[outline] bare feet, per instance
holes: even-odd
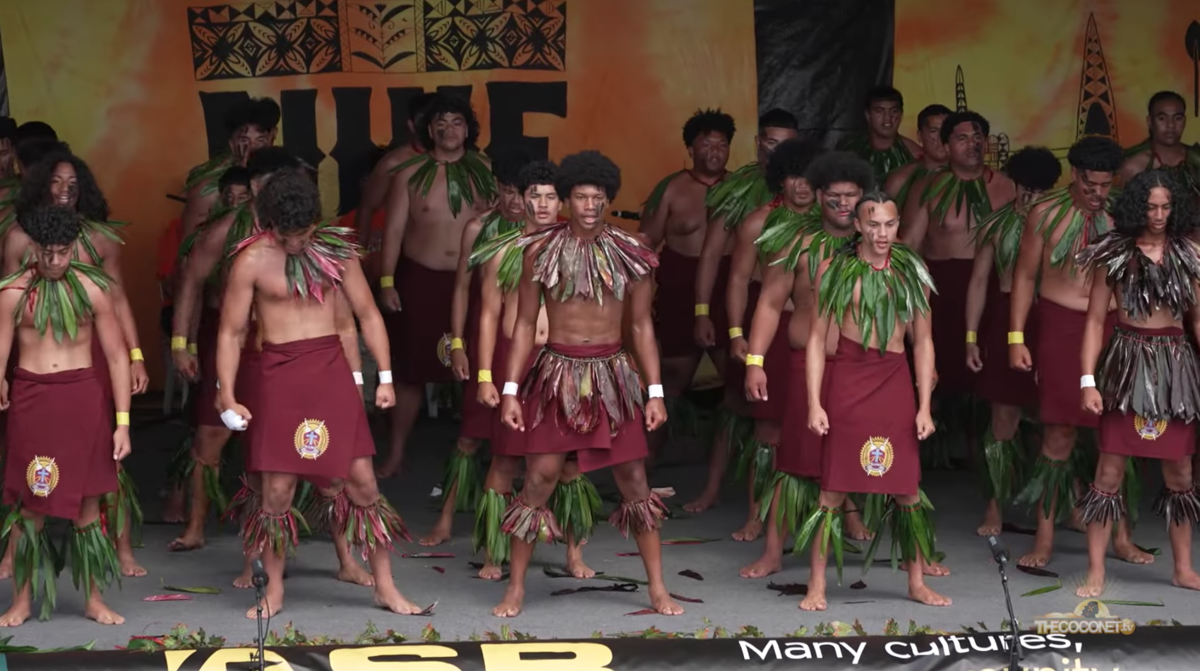
[[[595,576],[596,572],[585,564],[581,552],[576,551],[574,552],[568,551],[566,562],[566,570],[576,578],[581,579],[589,579]]]
[[[717,492],[705,492],[695,500],[684,505],[683,507],[685,511],[693,514],[703,512],[720,504]]]
[[[650,489],[652,493],[659,496],[660,499],[666,499],[674,497],[676,493],[673,487],[659,487]]]
[[[732,538],[736,541],[743,542],[752,542],[758,539],[763,530],[763,522],[755,517],[754,519],[748,520],[742,528],[732,534]]]
[[[125,623],[125,618],[120,615],[107,606],[100,598],[92,598],[88,602],[85,608],[85,616],[95,621],[100,624],[109,625],[119,625]]]
[[[844,523],[844,536],[848,539],[858,541],[865,541],[873,539],[873,534],[865,527],[858,510],[854,511],[848,511],[843,515]]]
[[[525,593],[523,586],[519,587],[510,583],[500,604],[493,609],[493,615],[497,617],[506,618],[515,617],[520,614],[523,604]]]
[[[1045,567],[1050,561],[1052,554],[1052,537],[1044,540],[1039,533],[1035,538],[1034,548],[1027,554],[1023,556],[1018,560],[1018,564],[1022,566],[1038,568]]]
[[[799,604],[800,609],[807,611],[823,611],[827,609],[826,592],[826,584],[823,576],[814,575],[810,580],[805,598]]]
[[[268,585],[265,597],[262,601],[262,605],[263,609],[262,613],[264,618],[269,618],[277,616],[283,609],[283,592],[282,587],[275,587],[272,585]],[[249,609],[244,616],[248,619],[255,620],[258,616],[257,606]]]
[[[192,536],[185,534],[175,539],[169,543],[167,547],[170,552],[187,552],[202,549],[205,545],[205,540],[203,536]]]
[[[374,593],[374,600],[377,606],[401,615],[414,615],[422,612],[423,608],[404,598],[394,584],[390,584],[386,586],[376,586]]]
[[[31,615],[31,602],[27,599],[16,601],[9,610],[0,616],[0,627],[17,627],[24,623]]]
[[[430,531],[431,532],[419,540],[419,544],[426,547],[431,547],[439,545],[451,539],[451,531],[449,523],[444,524],[440,522]]]
[[[649,589],[650,594],[651,606],[658,614],[668,616],[675,616],[683,614],[684,610],[671,596],[665,587]]]
[[[1135,544],[1128,540],[1122,541],[1114,539],[1113,544],[1113,550],[1115,555],[1119,558],[1129,563],[1142,565],[1154,563],[1154,556],[1138,548]]]
[[[917,602],[925,605],[941,607],[948,606],[952,603],[950,599],[935,592],[926,585],[910,585],[909,590],[909,598]]]
[[[922,571],[923,575],[931,577],[943,577],[951,574],[950,568],[938,562],[925,562],[922,567]],[[901,570],[907,571],[908,567],[908,562],[902,562],[901,566]]]
[[[0,561],[0,580],[5,580],[12,577],[13,573],[13,561],[10,555],[6,555],[3,561]]]
[[[1183,570],[1176,570],[1173,577],[1173,584],[1178,587],[1194,590],[1200,590],[1200,576],[1192,569],[1189,567]]]
[[[184,489],[178,487],[171,490],[167,497],[164,506],[163,519],[164,523],[171,524],[177,524],[186,522],[186,515],[184,495]]]
[[[383,464],[379,465],[375,470],[377,479],[384,479],[392,477],[397,474],[400,469],[401,463],[403,456],[402,452],[394,451],[389,455]]]
[[[756,579],[766,577],[782,570],[782,562],[779,556],[768,557],[765,555],[751,564],[744,567],[740,570],[740,577],[748,579]]]
[[[982,536],[989,536],[1000,535],[1002,528],[1002,520],[998,502],[994,498],[988,502],[983,522],[977,529],[977,535]]]
[[[1077,596],[1083,598],[1088,598],[1100,596],[1103,592],[1105,587],[1105,575],[1104,568],[1102,567],[1098,570],[1089,569],[1084,580],[1083,584],[1078,587],[1076,591]]]
[[[253,586],[252,581],[252,569],[248,564],[244,569],[242,573],[235,578],[232,583],[235,588],[242,589],[249,589]]]
[[[499,581],[503,576],[503,570],[502,566],[494,564],[488,559],[478,573],[478,578],[491,581]]]
[[[147,575],[147,570],[138,563],[136,559],[132,554],[132,551],[125,553],[119,551],[118,554],[121,575],[125,577],[143,577]]]
[[[373,575],[352,559],[341,566],[337,574],[337,580],[366,587],[375,586]]]

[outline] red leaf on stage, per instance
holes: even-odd
[[[657,614],[656,610],[649,608],[637,611],[624,614],[627,616],[631,616],[650,615]]]
[[[443,574],[445,573],[445,569],[442,567],[436,566],[432,566],[431,568],[436,571]]]
[[[859,590],[864,589],[868,586],[864,582],[860,580],[851,585],[850,584],[850,589]]]
[[[455,558],[454,553],[440,553],[436,552],[432,553],[426,552],[421,553],[403,554],[401,558],[415,558],[419,559],[434,558]]]
[[[678,575],[700,581],[703,581],[704,579],[700,574],[690,569],[685,569],[687,570],[680,571]]]
[[[186,594],[162,594],[158,595],[154,595],[143,598],[142,600],[148,602],[173,601],[187,601],[192,600],[192,597]]]

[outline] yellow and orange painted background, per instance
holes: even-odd
[[[279,99],[281,91],[316,89],[315,144],[327,155],[318,168],[326,210],[337,208],[338,164],[331,156],[339,139],[335,89],[370,88],[370,136],[377,145],[392,141],[389,87],[472,86],[472,103],[483,125],[480,147],[490,143],[488,82],[566,82],[566,116],[525,113],[523,135],[548,137],[551,159],[585,149],[600,149],[622,167],[624,184],[615,207],[635,210],[660,177],[687,164],[680,126],[698,107],[721,106],[740,122],[732,162],[740,164],[753,159],[752,138],[757,116],[753,0],[268,0],[251,3],[193,0],[3,0],[0,13],[12,116],[18,121],[45,120],[93,167],[118,219],[130,222],[124,269],[155,383],[162,380],[157,354],[159,299],[154,277],[155,242],[181,206],[164,195],[180,192],[185,171],[208,157],[201,92],[238,91]]]

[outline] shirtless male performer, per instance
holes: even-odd
[[[384,215],[384,208],[394,180],[393,168],[417,155],[425,153],[426,149],[421,142],[421,134],[419,129],[423,127],[421,116],[425,108],[436,95],[424,92],[411,97],[408,102],[406,123],[410,134],[408,142],[390,149],[373,165],[364,185],[356,214],[355,224],[361,244],[365,247],[376,219]]]
[[[499,617],[515,617],[521,610],[525,595],[525,579],[536,541],[550,541],[562,535],[548,502],[562,474],[566,456],[574,452],[582,472],[610,466],[623,500],[609,521],[627,537],[632,530],[646,570],[651,607],[661,615],[681,614],[663,579],[659,529],[667,508],[647,484],[644,460],[648,453],[644,431],[654,431],[667,420],[653,326],[651,272],[657,264],[656,254],[641,241],[604,221],[604,211],[620,187],[620,170],[599,152],[588,151],[563,158],[555,180],[558,196],[568,202],[568,222],[545,227],[517,243],[526,248],[518,291],[518,312],[502,390],[501,415],[506,426],[527,433],[525,486],[506,512],[502,530],[512,537],[511,577],[502,602],[492,612]],[[544,297],[548,331],[547,343],[521,384],[535,340],[540,299]],[[583,260],[597,257],[610,260],[605,273]],[[623,348],[622,336],[627,331],[632,335],[633,356]],[[648,382],[649,400],[643,403],[642,378]],[[592,392],[580,394],[585,381]]]
[[[1048,565],[1052,553],[1055,524],[1074,510],[1076,481],[1089,482],[1095,475],[1084,471],[1088,454],[1073,455],[1078,431],[1098,428],[1099,417],[1083,411],[1078,402],[1077,380],[1081,375],[1079,345],[1086,331],[1090,278],[1076,267],[1075,255],[1112,228],[1105,210],[1113,181],[1123,159],[1121,148],[1109,139],[1092,135],[1074,143],[1066,156],[1071,167],[1070,185],[1050,192],[1031,208],[1024,226],[1012,282],[1008,340],[1009,365],[1021,371],[1032,371],[1034,359],[1025,340],[1026,323],[1037,296],[1037,377],[1039,412],[1043,427],[1043,446],[1028,483],[1017,502],[1037,503],[1038,521],[1033,550],[1018,560],[1021,565],[1037,567]],[[1153,557],[1137,548],[1132,541],[1127,520],[1118,521],[1113,550],[1125,561],[1140,564],[1153,562]],[[1116,318],[1111,305],[1106,328],[1101,329],[1106,343]]]
[[[897,242],[900,215],[890,195],[877,191],[864,194],[857,204],[855,227],[860,235],[820,264],[814,290],[813,315],[805,365],[809,407],[809,428],[823,439],[821,488],[818,505],[801,526],[794,551],[799,552],[810,542],[812,572],[801,608],[810,611],[826,609],[826,572],[828,553],[832,550],[841,582],[843,547],[842,503],[849,492],[883,495],[889,499],[880,517],[872,521],[874,540],[867,552],[866,572],[882,537],[882,524],[888,524],[893,560],[907,564],[909,599],[931,606],[948,606],[952,602],[925,584],[925,565],[934,563],[935,546],[933,523],[920,491],[919,442],[935,431],[930,411],[934,371],[934,353],[928,297],[934,284],[918,253]],[[836,359],[827,389],[824,382],[829,331],[835,324],[839,330]],[[917,387],[914,400],[913,380],[905,352],[905,334],[910,325]]]
[[[517,288],[522,274],[524,249],[516,244],[520,238],[557,223],[561,204],[555,186],[557,167],[550,161],[535,161],[521,169],[516,180],[527,211],[523,227],[497,236],[471,253],[470,264],[478,269],[481,279],[481,312],[479,317],[478,378],[477,401],[490,408],[499,407],[500,395],[493,381],[493,365],[506,366],[519,308]],[[491,442],[492,460],[486,477],[484,498],[477,512],[473,540],[474,552],[485,549],[487,559],[479,574],[482,579],[500,580],[503,566],[510,558],[510,538],[501,532],[504,514],[512,500],[512,485],[524,456],[527,434],[509,429],[497,414]],[[549,505],[562,529],[567,543],[566,570],[577,578],[591,578],[596,573],[583,562],[582,544],[590,535],[602,511],[602,502],[590,480],[580,473],[578,460],[567,460]],[[546,341],[548,331],[543,306],[539,311],[532,352],[519,379],[524,379]]]
[[[761,524],[754,506],[758,484],[756,463],[769,464],[770,454],[766,446],[776,443],[783,412],[777,404],[747,404],[744,393],[744,357],[746,349],[743,327],[751,322],[746,310],[756,305],[760,281],[757,253],[754,242],[761,232],[761,220],[747,221],[751,213],[773,201],[774,195],[766,182],[765,173],[770,155],[782,143],[798,136],[798,122],[794,115],[781,109],[771,109],[759,118],[756,140],[757,160],[727,175],[721,183],[710,189],[706,198],[708,221],[695,279],[695,341],[703,347],[716,346],[717,330],[709,312],[723,257],[732,254],[724,301],[732,361],[726,361],[723,370],[726,392],[725,440],[717,441],[710,457],[708,478],[702,496],[683,507],[690,512],[701,512],[717,504],[721,482],[729,459],[728,449],[738,449],[738,471],[747,477],[752,506],[745,525],[733,533],[734,540],[753,542],[761,533]],[[743,440],[747,434],[752,434],[753,440]]]
[[[1129,183],[1136,174],[1149,169],[1163,169],[1175,173],[1200,199],[1200,147],[1184,144],[1182,139],[1186,124],[1186,104],[1184,98],[1174,91],[1159,91],[1149,99],[1147,117],[1148,139],[1126,150],[1125,159],[1118,173],[1118,182],[1123,185]]]
[[[854,231],[854,212],[859,198],[874,186],[873,171],[868,163],[847,152],[831,152],[810,160],[786,161],[798,140],[781,144],[768,162],[768,178],[781,189],[782,203],[761,208],[745,222],[748,227],[756,217],[766,219],[757,247],[766,261],[763,271],[763,288],[754,309],[748,351],[767,353],[747,356],[746,394],[753,402],[765,402],[774,395],[785,408],[782,434],[771,474],[764,474],[764,487],[758,504],[761,517],[768,523],[762,557],[739,572],[743,578],[761,578],[781,570],[784,540],[799,532],[799,524],[815,509],[821,474],[821,438],[807,430],[808,408],[805,363],[813,299],[813,283],[818,265],[845,244]],[[860,540],[870,539],[856,509],[847,507],[845,522],[849,538]],[[766,367],[773,356],[784,360],[783,375],[771,375],[781,366]],[[803,202],[812,204],[814,188],[817,209],[804,209]]]
[[[941,104],[931,104],[919,112],[917,122],[918,134],[921,144],[921,157],[889,173],[884,184],[884,190],[894,197],[903,216],[909,196],[913,195],[912,187],[930,173],[944,167],[949,159],[947,146],[941,140],[941,129],[946,117],[952,114],[951,110]]]
[[[303,171],[287,170],[274,174],[255,197],[253,206],[263,231],[243,242],[229,272],[222,310],[218,349],[219,402],[226,422],[242,430],[253,421],[247,470],[262,474],[262,507],[244,519],[242,533],[246,555],[261,553],[269,581],[262,606],[269,617],[277,616],[283,607],[285,558],[298,543],[298,523],[291,511],[298,476],[322,486],[345,481],[348,501],[333,515],[334,533],[345,535],[370,563],[376,604],[398,614],[415,614],[422,610],[402,596],[393,583],[389,554],[396,538],[409,539],[400,517],[379,493],[372,466],[374,447],[363,404],[338,334],[336,304],[339,296],[348,302],[376,361],[390,361],[386,331],[357,258],[354,231],[320,222],[321,208],[316,183]],[[251,309],[255,310],[263,342],[257,384],[270,392],[258,394],[253,414],[234,397],[238,370]],[[395,403],[390,371],[382,370],[374,401],[382,408]],[[257,608],[250,608],[245,617],[255,619]]]
[[[122,365],[130,371],[131,393],[138,394],[145,392],[148,383],[143,354],[123,278],[121,264],[122,240],[118,230],[122,224],[109,221],[108,204],[87,164],[66,150],[59,149],[40,158],[23,179],[16,211],[31,211],[38,205],[54,204],[74,210],[82,216],[81,231],[76,250],[81,261],[101,266],[111,281],[107,290],[129,352],[129,363]],[[122,469],[115,510],[105,507],[109,516],[109,529],[117,536],[117,548],[122,574],[127,577],[142,577],[147,571],[137,563],[133,553],[132,535],[135,522],[140,523],[140,507],[132,481]],[[5,233],[1,273],[7,275],[19,270],[27,253],[33,249],[33,243],[18,222]],[[93,364],[107,394],[107,358],[102,355],[99,340],[93,340]],[[0,564],[0,574],[5,573],[6,567]]]
[[[480,326],[481,276],[469,262],[473,252],[500,235],[520,231],[526,218],[524,197],[517,185],[518,172],[533,159],[526,153],[518,151],[501,151],[494,158],[491,168],[500,192],[496,207],[469,221],[463,229],[451,309],[451,343],[463,343],[462,347],[452,347],[450,354],[452,370],[456,379],[464,382],[462,417],[457,443],[447,462],[441,488],[443,499],[441,514],[432,531],[418,541],[423,546],[436,546],[450,539],[454,513],[475,511],[483,492],[478,452],[484,441],[491,439],[496,421],[494,408],[477,402],[478,382],[471,378],[472,368],[478,364],[478,348],[481,342]]]
[[[228,135],[229,152],[220,154],[191,169],[185,181],[186,203],[181,218],[184,237],[188,236],[201,224],[209,219],[212,208],[219,203],[218,180],[225,170],[234,165],[245,165],[250,155],[259,149],[274,145],[281,115],[279,105],[271,98],[249,98],[232,107],[227,113],[224,121]]]
[[[877,183],[884,183],[889,173],[920,158],[922,154],[921,146],[914,141],[899,134],[904,105],[902,93],[890,86],[876,86],[869,91],[864,99],[864,116],[867,128],[865,133],[849,135],[838,143],[838,149],[851,152],[868,161],[874,169]]]
[[[1012,502],[1024,480],[1026,453],[1019,432],[1022,408],[1032,408],[1037,397],[1036,383],[1032,374],[1009,367],[1007,338],[1013,270],[1016,261],[1023,229],[1030,207],[1056,184],[1062,172],[1060,163],[1050,150],[1040,147],[1025,147],[1010,157],[1003,171],[1016,187],[1016,198],[978,222],[974,237],[976,248],[974,263],[966,300],[966,366],[978,375],[977,389],[981,398],[990,404],[990,426],[983,440],[981,457],[977,461],[987,502],[984,519],[976,532],[982,536],[1000,535],[1002,528],[1001,510]],[[1025,327],[1030,334],[1036,331],[1031,322]]]
[[[83,576],[86,616],[102,624],[124,624],[124,618],[106,606],[100,593],[120,578],[121,569],[111,538],[101,529],[100,498],[118,489],[117,463],[130,453],[129,421],[130,385],[127,348],[107,290],[113,283],[101,269],[78,259],[77,242],[81,235],[82,215],[72,208],[40,203],[19,212],[24,233],[30,240],[31,256],[27,264],[0,280],[0,365],[6,364],[16,343],[20,344],[13,382],[0,379],[0,409],[8,411],[4,503],[14,506],[2,526],[9,547],[15,547],[14,605],[0,617],[0,627],[17,627],[32,615],[34,598],[43,599],[39,619],[47,620],[56,604],[54,549],[44,524],[47,516],[71,519],[73,527],[67,552],[77,588]],[[107,357],[109,373],[96,371],[94,339],[100,342],[101,357]],[[72,300],[50,301],[55,293],[70,295]],[[110,433],[112,407],[116,408],[114,432]],[[111,398],[100,386],[111,383]]]
[[[451,308],[463,231],[466,223],[492,207],[498,193],[488,162],[475,151],[480,125],[468,101],[439,93],[425,108],[422,142],[430,149],[395,166],[393,182],[388,191],[379,298],[386,319],[397,378],[396,403],[392,412],[391,451],[377,473],[381,478],[395,475],[401,467],[406,441],[420,409],[426,384],[452,382],[451,350],[465,348],[465,343],[451,341]]]
[[[1195,423],[1200,415],[1200,361],[1193,338],[1200,335],[1200,308],[1196,292],[1200,285],[1200,248],[1189,238],[1196,225],[1196,193],[1168,170],[1154,169],[1138,173],[1123,189],[1112,208],[1114,229],[1082,252],[1075,260],[1082,272],[1092,272],[1086,332],[1082,343],[1081,401],[1084,410],[1100,416],[1099,460],[1093,484],[1077,504],[1088,527],[1088,572],[1076,595],[1083,598],[1099,597],[1105,589],[1105,561],[1113,523],[1128,514],[1121,491],[1128,457],[1156,459],[1161,462],[1164,484],[1153,509],[1166,519],[1174,563],[1173,584],[1183,588],[1200,591],[1200,581],[1192,562],[1192,526],[1200,522],[1200,504],[1193,481],[1192,455],[1195,450]],[[1114,297],[1119,305],[1116,331],[1101,352],[1109,309]]]

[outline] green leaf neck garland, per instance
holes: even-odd
[[[769,188],[758,163],[752,162],[731,173],[727,173],[723,180],[708,189],[705,200],[705,204],[710,219],[723,217],[725,230],[735,230],[752,211],[773,201],[774,195]]]
[[[921,195],[920,204],[923,206],[931,202],[935,202],[930,215],[933,222],[940,226],[945,226],[945,218],[952,210],[959,214],[965,205],[974,216],[976,225],[993,211],[987,191],[987,184],[993,175],[990,169],[986,167],[980,177],[972,180],[961,179],[947,166],[932,173]]]
[[[429,153],[416,155],[394,167],[390,172],[395,173],[414,166],[419,166],[412,174],[409,183],[416,187],[422,199],[426,198],[437,176],[439,167],[444,166],[447,186],[447,195],[452,216],[457,217],[462,210],[464,201],[468,206],[475,206],[477,194],[484,203],[491,203],[496,197],[498,192],[494,177],[490,169],[476,151],[466,151],[460,160],[449,162],[440,162]]]
[[[522,272],[524,248],[516,244],[524,235],[523,229],[515,229],[501,234],[491,239],[488,243],[472,254],[468,261],[468,267],[473,269],[485,264],[497,255],[503,251],[497,275],[497,283],[504,294],[511,294],[518,286]]]
[[[898,208],[902,213],[913,186],[913,185],[934,171],[930,169],[922,162],[916,162],[913,170],[903,182],[895,198]]]
[[[521,248],[536,244],[543,244],[535,257],[533,280],[539,283],[550,296],[560,303],[578,297],[603,303],[603,293],[606,288],[618,301],[623,300],[627,289],[633,284],[646,278],[658,264],[657,254],[630,234],[608,223],[599,234],[589,239],[578,238],[572,233],[568,221],[547,226],[518,240],[515,246]]]
[[[862,259],[858,252],[861,236],[856,235],[835,253],[822,279],[818,294],[818,303],[821,316],[829,316],[841,325],[848,310],[861,331],[863,351],[868,351],[872,333],[877,331],[880,355],[884,353],[898,322],[906,324],[918,314],[928,314],[930,307],[924,290],[936,291],[933,280],[921,258],[908,247],[899,243],[893,243],[886,265],[878,270]],[[854,292],[861,281],[859,304],[854,306]]]
[[[711,183],[701,180],[690,168],[672,173],[663,179],[656,185],[643,205],[644,216],[649,217],[653,215],[660,206],[663,197],[670,183],[679,175],[686,174],[692,179],[710,190],[723,181],[731,173],[723,172],[721,176]]]
[[[185,180],[185,191],[189,191],[200,184],[204,185],[200,192],[200,196],[206,196],[216,192],[219,188],[219,180],[227,170],[236,164],[231,153],[225,152],[214,157],[190,170]]]
[[[838,149],[851,152],[866,160],[874,170],[877,178],[881,183],[888,173],[915,160],[914,156],[907,146],[902,137],[897,135],[891,146],[883,150],[878,150],[873,147],[867,134],[856,134],[845,139],[838,144]]]
[[[769,263],[773,265],[783,265],[788,272],[793,273],[798,268],[801,257],[808,255],[809,279],[814,281],[820,263],[829,258],[846,243],[848,237],[839,237],[829,234],[822,224],[819,208],[815,206],[806,213],[797,213],[784,206],[779,206],[770,212],[764,225],[764,232],[755,242],[763,258],[768,258],[788,249],[788,255]]]
[[[8,276],[0,279],[0,290],[10,287],[29,272],[29,278],[13,312],[14,323],[20,325],[28,308],[33,314],[35,328],[43,338],[49,325],[55,341],[61,343],[65,337],[73,340],[77,337],[79,325],[90,321],[94,314],[94,308],[78,275],[82,274],[103,291],[108,291],[112,279],[99,267],[76,260],[72,260],[62,278],[54,280],[40,274],[31,259],[28,255],[21,268]]]
[[[1058,269],[1073,263],[1076,255],[1089,245],[1096,241],[1111,228],[1111,221],[1108,213],[1102,210],[1094,213],[1088,213],[1075,206],[1069,187],[1064,187],[1047,193],[1037,204],[1049,203],[1035,222],[1035,229],[1042,234],[1046,244],[1050,244],[1052,238],[1061,223],[1066,220],[1067,224],[1060,239],[1052,248],[1049,260],[1051,267]],[[1072,264],[1071,269],[1073,275],[1076,269]]]
[[[1016,201],[1012,201],[979,221],[975,231],[975,238],[977,249],[991,243],[995,251],[995,272],[1001,277],[1014,268],[1019,253],[1020,242],[1027,213],[1017,208]]]
[[[310,240],[299,254],[287,254],[285,266],[288,291],[295,299],[313,299],[320,303],[324,302],[327,288],[339,288],[342,282],[342,273],[345,261],[358,256],[358,248],[355,242],[357,234],[353,229],[333,225],[333,218],[317,224]],[[233,251],[234,256],[263,238],[275,239],[274,230],[264,230],[245,238]]]
[[[484,249],[490,249],[492,241],[499,236],[509,234],[515,231],[519,234],[523,230],[524,224],[523,219],[515,220],[510,220],[501,214],[498,209],[490,212],[481,219],[481,227],[473,243],[471,254],[468,260],[468,269],[472,270],[479,265],[486,263],[496,252],[495,248],[488,254],[475,261],[477,253]]]
[[[111,221],[101,222],[84,220],[81,225],[79,240],[84,252],[90,257],[90,262],[94,265],[103,265],[103,259],[92,241],[92,233],[97,233],[103,237],[123,245],[124,240],[118,231],[128,223]],[[78,259],[78,248],[76,248],[76,258]]]
[[[1105,267],[1108,285],[1119,288],[1121,308],[1133,322],[1142,322],[1149,318],[1159,306],[1170,310],[1174,319],[1180,322],[1189,310],[1198,303],[1194,288],[1200,279],[1200,251],[1195,243],[1180,235],[1167,235],[1161,262],[1157,263],[1149,259],[1137,244],[1137,238],[1111,230],[1099,240],[1082,251],[1075,258],[1076,265],[1086,273],[1098,268]]]

